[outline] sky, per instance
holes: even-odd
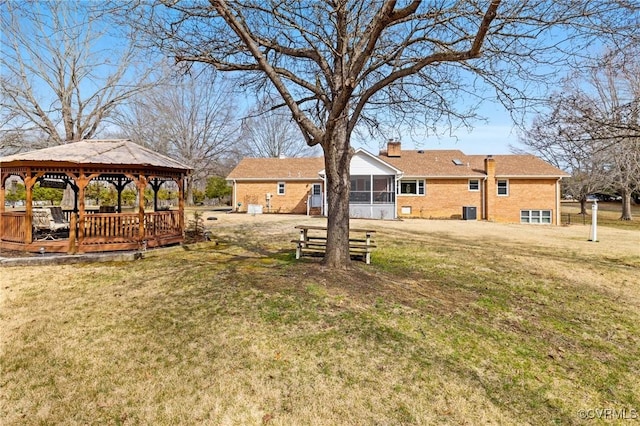
[[[439,135],[433,135],[433,131],[428,133],[433,136],[418,139],[414,136],[408,135],[399,135],[403,149],[458,149],[467,154],[477,154],[481,155],[496,154],[507,154],[512,152],[511,146],[518,146],[518,133],[508,113],[502,105],[486,100],[478,114],[485,117],[486,121],[477,121],[472,123],[473,128],[469,129],[463,127],[456,129],[451,132],[443,128]],[[363,143],[353,142],[356,148],[361,147],[376,154],[380,146],[385,146],[386,140],[373,139]]]
[[[501,104],[487,100],[482,105],[478,113],[486,120],[472,122],[472,129],[462,127],[451,131],[443,128],[440,134],[422,138],[409,135],[400,135],[399,139],[402,144],[402,149],[419,149],[432,150],[457,149],[468,155],[490,155],[513,154],[513,147],[524,149],[526,148],[518,142],[518,130],[508,112]],[[380,145],[387,145],[385,140],[373,140],[366,143],[354,142],[354,148],[362,148],[377,155]]]

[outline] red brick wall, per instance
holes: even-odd
[[[422,196],[411,196],[397,195],[397,217],[440,218],[462,218],[462,206],[473,206],[477,208],[477,220],[483,220],[482,191],[468,191],[468,179],[426,179],[426,194]],[[520,223],[520,210],[552,210],[552,222],[556,225],[556,179],[509,179],[509,196],[497,196],[496,178],[492,181],[487,179],[487,195],[485,205],[488,210],[488,220],[492,221],[510,223]],[[402,214],[402,206],[411,206],[411,214]],[[483,179],[479,179],[482,190],[485,183]]]
[[[492,220],[499,222],[520,223],[520,210],[552,210],[552,222],[556,225],[556,179],[508,179],[508,183],[509,196],[496,196],[494,212]]]
[[[425,187],[425,196],[415,196],[397,195],[398,217],[439,218],[462,218],[462,206],[475,206],[477,209],[478,219],[480,219],[481,205],[481,191],[468,191],[468,179],[427,179]],[[411,215],[402,214],[402,206],[411,206]],[[482,179],[478,180],[482,183]]]
[[[307,214],[307,197],[312,188],[312,183],[322,183],[319,181],[285,181],[285,195],[278,195],[278,182],[250,181],[241,181],[235,183],[235,198],[232,206],[240,212],[246,212],[249,204],[258,204],[263,206],[263,212]],[[267,210],[266,194],[271,192],[270,209]],[[242,205],[238,208],[239,201]]]
[[[482,220],[482,191],[468,191],[468,178],[459,179],[426,179],[426,194],[422,196],[397,195],[397,217],[436,218],[462,218],[462,206],[473,206],[477,208],[477,219]],[[487,199],[485,205],[491,209],[488,213],[488,220],[497,222],[520,223],[520,210],[551,210],[553,223],[556,224],[556,179],[509,179],[509,196],[497,196],[496,178],[486,180]],[[288,181],[285,185],[285,195],[277,195],[278,186],[277,182],[243,181],[236,182],[234,208],[238,207],[237,202],[243,203],[237,211],[246,212],[248,204],[261,204],[264,212],[307,214],[306,200],[313,184],[321,181]],[[270,210],[267,210],[265,196],[268,192],[272,194]],[[402,206],[411,206],[411,214],[402,214]],[[480,178],[481,189],[484,189],[485,182]]]

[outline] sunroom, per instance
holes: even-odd
[[[396,185],[402,175],[401,171],[362,149],[358,149],[354,154],[350,164],[350,180],[351,186],[349,198],[350,217],[355,218],[382,219],[393,219],[397,218],[396,199]]]

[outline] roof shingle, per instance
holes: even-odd
[[[0,164],[6,165],[7,163],[20,162],[47,161],[66,163],[83,164],[128,165],[140,165],[183,170],[191,170],[189,166],[128,140],[83,140],[78,142],[74,142],[38,150],[16,154],[0,158]]]
[[[301,158],[245,158],[232,170],[226,179],[280,179],[284,180],[297,179],[319,179],[318,173],[324,168],[324,161],[323,157],[305,157]]]
[[[402,150],[399,157],[388,157],[385,152],[378,156],[379,159],[402,171],[405,177],[442,178],[452,177],[463,178],[467,177],[472,178],[486,176],[484,162],[486,155],[465,155],[461,150]],[[323,170],[324,164],[322,156],[311,158],[244,158],[226,179],[317,179],[319,171]],[[533,155],[495,155],[496,176],[503,177],[568,177],[568,174],[537,157]]]

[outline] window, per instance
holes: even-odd
[[[497,183],[497,195],[501,196],[505,196],[509,195],[508,188],[508,180],[498,180]]]
[[[373,187],[372,186],[373,194],[373,204],[391,204],[395,202],[395,180],[393,176],[383,175],[372,175]]]
[[[371,176],[357,176],[355,175],[350,178],[351,185],[350,195],[349,199],[350,203],[369,204],[371,203]]]
[[[521,223],[552,224],[551,215],[551,210],[521,210]]]
[[[391,204],[395,202],[395,181],[393,176],[385,175],[363,175],[359,176],[355,175],[350,178],[351,188],[349,198],[350,203],[357,204]]]
[[[468,190],[471,191],[478,191],[480,190],[480,186],[479,181],[478,179],[470,179],[468,182]]]
[[[285,195],[285,182],[278,182],[277,194],[280,195]]]
[[[398,191],[400,195],[425,195],[425,180],[421,179],[416,180],[401,180],[398,185],[399,185],[399,191]]]

